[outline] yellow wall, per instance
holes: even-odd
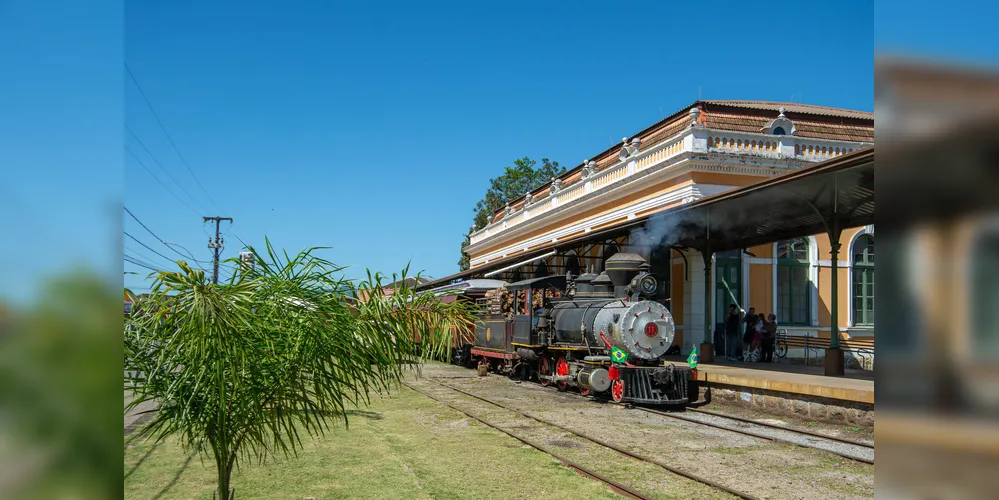
[[[773,302],[773,268],[771,264],[750,264],[748,280],[750,285],[749,294],[749,300],[745,307],[755,307],[757,312],[765,314],[776,313],[776,306]]]

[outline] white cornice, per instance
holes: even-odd
[[[737,186],[698,184],[692,184],[663,194],[626,207],[567,226],[562,227],[526,241],[519,241],[485,255],[472,259],[471,263],[473,267],[529,249],[538,245],[556,241],[560,238],[582,232],[589,228],[624,218],[636,213],[646,211],[671,204],[689,197],[696,199],[720,193],[732,189]]]

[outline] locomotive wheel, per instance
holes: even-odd
[[[567,362],[564,357],[559,357],[555,369],[556,375],[560,376],[564,376],[568,375],[569,371],[569,367]],[[557,381],[556,385],[559,391],[566,391],[568,387],[568,382],[564,381]]]
[[[539,365],[538,371],[540,376],[548,376],[552,375],[551,364],[550,358],[546,355],[542,355],[539,359]],[[540,382],[542,386],[547,387],[551,384],[550,380],[544,378],[540,378]]]
[[[612,397],[615,402],[619,403],[623,400],[624,394],[624,385],[623,380],[618,379],[613,382],[611,387],[611,391]]]
[[[591,390],[589,389],[584,388],[580,388],[580,394],[584,396],[588,396],[591,394]]]

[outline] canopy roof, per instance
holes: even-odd
[[[442,278],[425,286],[436,286],[453,281],[483,274],[513,263],[555,251],[567,250],[588,243],[631,234],[649,236],[651,242],[714,252],[744,248],[770,242],[874,224],[874,147],[871,146],[821,163],[809,166],[747,186],[705,198],[689,204],[634,219],[616,227],[590,232],[581,237],[548,244]]]

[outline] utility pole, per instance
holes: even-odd
[[[214,250],[213,273],[213,283],[218,284],[218,276],[220,252],[224,245],[224,241],[220,235],[220,224],[223,220],[232,223],[233,219],[232,218],[213,216],[215,217],[203,217],[204,222],[214,221],[216,226],[214,244],[209,236],[208,248],[213,249]]]

